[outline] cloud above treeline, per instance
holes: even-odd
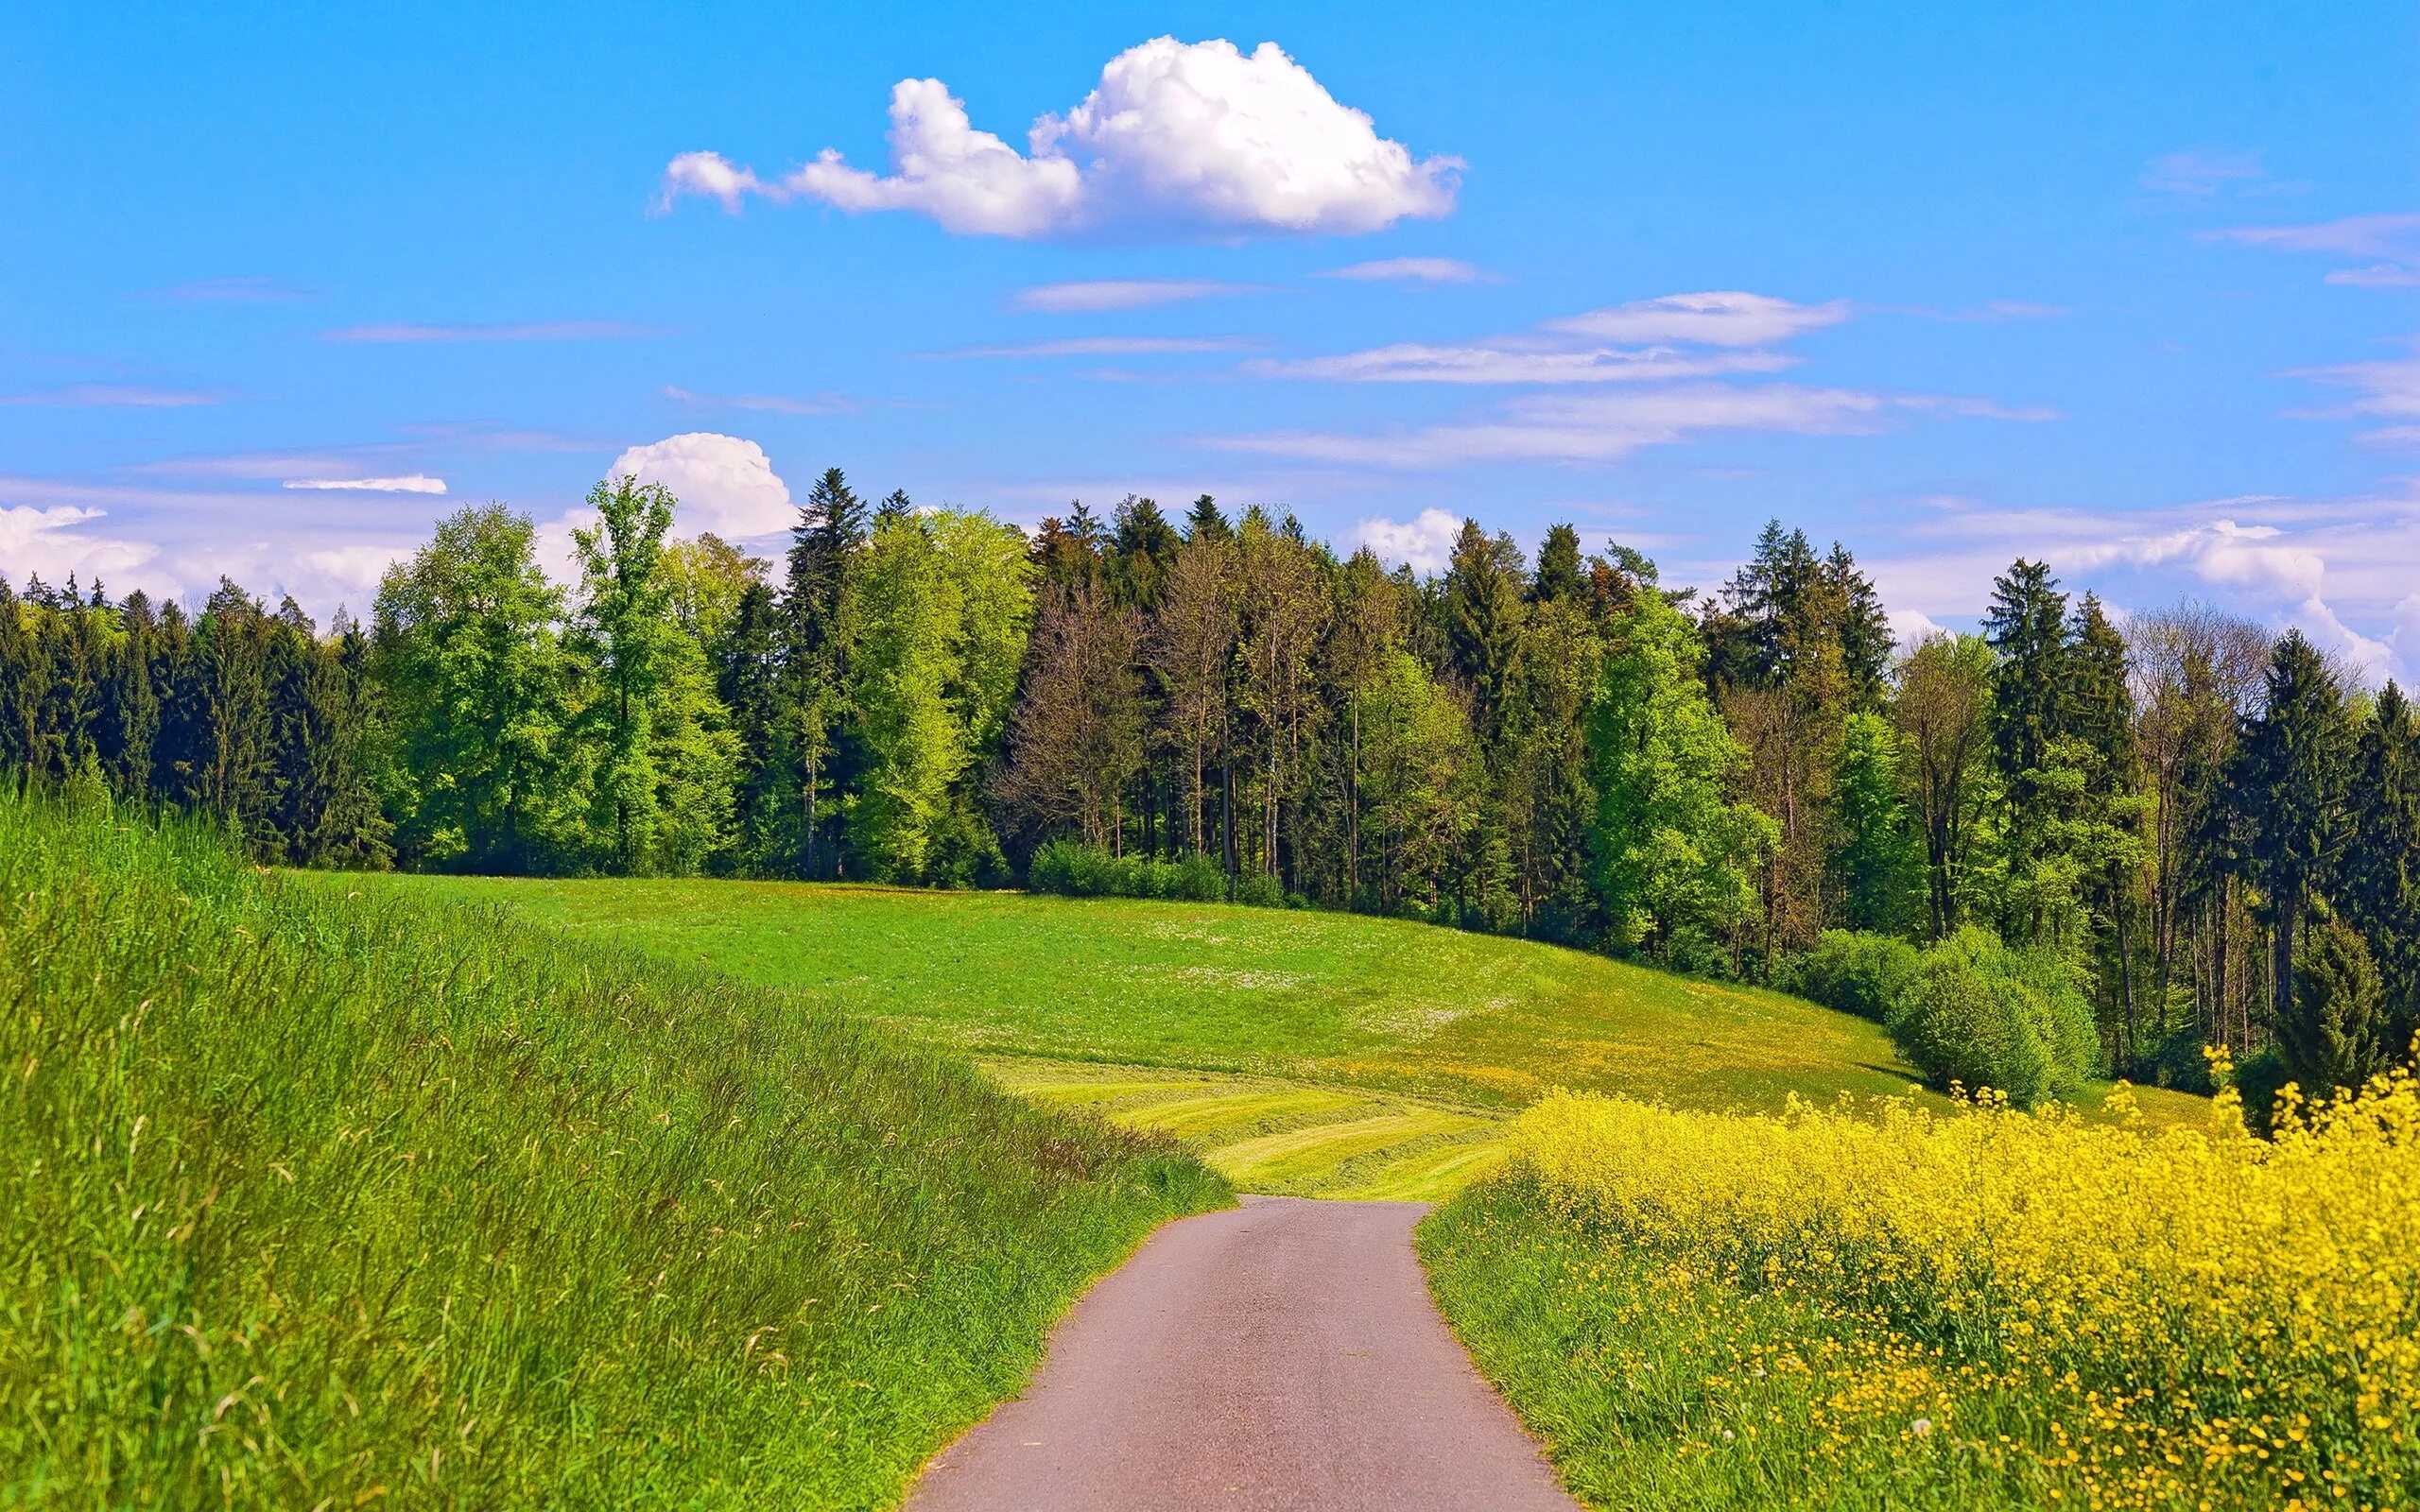
[[[890,106],[890,172],[856,168],[832,148],[786,174],[768,179],[712,151],[683,152],[665,170],[658,208],[691,196],[713,198],[735,213],[748,198],[820,202],[849,213],[898,211],[927,216],[951,232],[1028,239],[1301,233],[1356,234],[1452,211],[1462,163],[1448,155],[1415,159],[1404,145],[1379,135],[1370,115],[1338,102],[1310,73],[1270,42],[1247,54],[1223,39],[1185,44],[1164,35],[1111,59],[1096,89],[1064,114],[1046,113],[1029,129],[1026,152],[974,126],[963,105],[939,78],[904,79],[894,86]]]
[[[797,521],[789,491],[760,445],[748,439],[711,432],[693,432],[626,449],[609,466],[608,477],[635,476],[640,482],[663,484],[679,501],[675,531],[683,536],[708,531],[734,541],[763,537],[789,528]]]

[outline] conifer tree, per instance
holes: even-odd
[[[2287,1073],[2309,1093],[2360,1086],[2385,1064],[2381,1042],[2385,1021],[2379,975],[2368,949],[2359,933],[2338,919],[2315,919],[2296,944],[2291,996],[2282,1001],[2277,1027],[2278,1046]]]
[[[2248,830],[2248,842],[2238,863],[2259,889],[2272,940],[2272,1003],[2280,1014],[2295,1001],[2293,982],[2298,935],[2315,895],[2329,880],[2345,840],[2345,800],[2353,747],[2341,688],[2320,654],[2296,629],[2276,642],[2265,681],[2265,708],[2245,729],[2229,774],[2229,799]]]
[[[2420,725],[2404,692],[2392,679],[2377,698],[2372,717],[2361,730],[2355,758],[2346,849],[2339,895],[2345,919],[2360,930],[2372,953],[2381,979],[2384,1018],[2382,1048],[2389,1059],[2410,1057],[2420,1029]]]

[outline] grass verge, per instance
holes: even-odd
[[[27,1505],[884,1506],[925,1456],[1024,1381],[1063,1306],[1164,1218],[1226,1202],[1225,1185],[1167,1142],[1053,1115],[1001,1093],[955,1058],[876,1045],[863,1028],[801,998],[395,890],[255,875],[198,830],[151,830],[0,794],[0,1504]]]

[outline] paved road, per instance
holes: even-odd
[[[1425,1204],[1246,1196],[1240,1209],[1182,1219],[1164,1228],[1123,1267],[1095,1286],[1061,1325],[1033,1385],[934,1459],[908,1499],[908,1512],[1140,1512],[1150,1509],[1485,1510],[1489,1512],[1574,1512],[1538,1452],[1433,1311],[1409,1240]]]

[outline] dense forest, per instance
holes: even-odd
[[[2204,1042],[2258,1051],[2307,1085],[2353,1085],[2405,1052],[2420,1021],[2420,737],[2399,689],[2371,695],[2308,644],[2194,605],[2118,619],[2024,559],[1997,578],[1979,633],[1896,648],[1876,592],[1849,552],[1772,524],[1719,592],[1668,591],[1646,557],[1555,525],[1531,563],[1509,538],[1466,522],[1442,576],[1339,554],[1257,507],[1231,520],[1206,496],[1177,519],[1131,497],[1106,522],[1080,504],[1029,535],[980,513],[862,501],[835,469],[810,490],[784,561],[671,535],[676,500],[627,477],[594,490],[572,585],[547,579],[530,520],[496,506],[462,509],[384,578],[368,626],[341,615],[324,633],[289,599],[273,610],[227,582],[197,611],[93,586],[0,583],[0,756],[29,778],[219,815],[261,861],[293,866],[601,874],[711,874],[1205,895],[1407,916],[1643,956],[1686,971],[1772,981],[1880,1017],[1911,992],[1935,1011],[1895,1031],[1927,1071],[1960,1074],[1954,1045],[2038,1038],[2048,1078],[2094,1069],[2192,1086]],[[2008,1086],[2001,1045],[1973,1074]]]

